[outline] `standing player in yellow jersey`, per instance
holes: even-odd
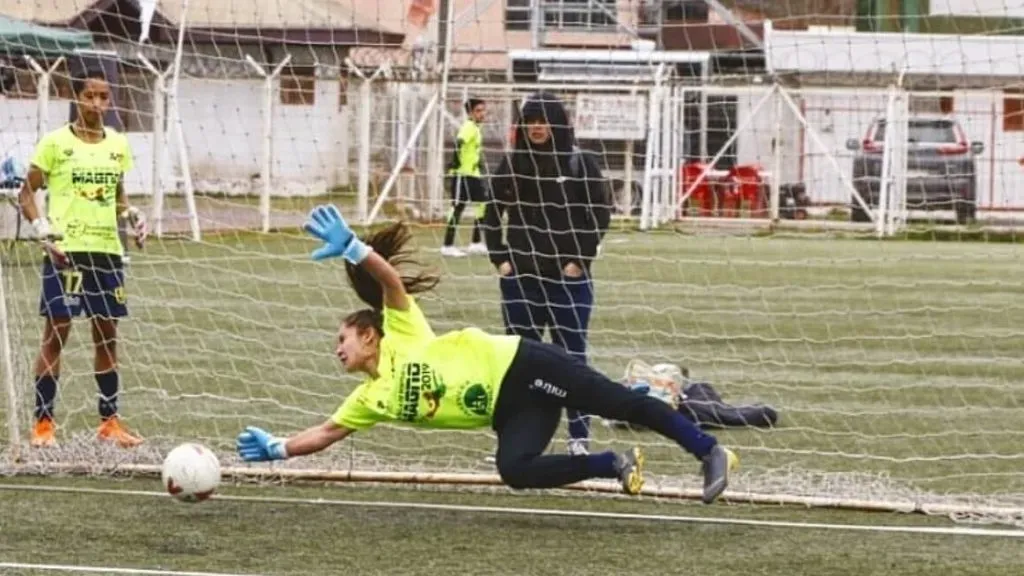
[[[466,250],[472,254],[487,254],[487,247],[482,238],[481,225],[485,208],[490,199],[487,185],[483,179],[484,167],[482,124],[486,116],[486,103],[479,99],[470,99],[464,104],[468,117],[457,134],[455,151],[450,167],[452,206],[450,210],[441,252],[443,256],[460,257],[466,254],[454,245],[457,224],[461,218],[467,203],[472,202],[476,204],[476,211],[473,222],[471,241]]]
[[[122,175],[133,167],[132,153],[125,136],[104,125],[104,115],[111,104],[111,89],[102,71],[88,71],[73,80],[78,119],[44,136],[37,145],[19,200],[22,212],[44,244],[47,253],[42,268],[42,291],[39,311],[44,320],[41,348],[35,363],[35,421],[31,437],[32,446],[49,446],[55,443],[54,409],[61,364],[61,354],[68,337],[73,317],[83,314],[90,318],[94,348],[94,373],[99,391],[99,438],[126,447],[136,446],[142,440],[127,430],[118,416],[117,402],[119,383],[116,349],[118,319],[127,315],[122,245],[118,232],[118,216],[125,218],[134,230],[137,245],[141,248],[146,235],[146,223],[142,211],[128,205]],[[49,192],[46,215],[36,207],[34,193],[45,186]]]
[[[245,461],[268,461],[316,453],[358,431],[364,431],[381,422],[396,422],[418,427],[460,429],[491,427],[498,437],[496,464],[502,480],[513,489],[554,488],[593,478],[620,479],[625,492],[636,495],[642,488],[643,455],[637,447],[623,453],[605,452],[582,455],[543,454],[558,427],[563,408],[575,408],[591,414],[644,426],[672,439],[703,463],[703,501],[711,504],[724,490],[737,457],[664,402],[616,383],[559,347],[512,335],[492,335],[473,327],[435,335],[411,294],[430,290],[439,280],[427,274],[403,275],[395,266],[411,264],[405,246],[411,235],[401,222],[371,236],[364,242],[355,237],[334,205],[314,208],[305,230],[325,243],[312,254],[314,260],[343,256],[348,277],[356,293],[370,308],[355,312],[343,319],[335,352],[346,369],[368,376],[327,421],[289,438],[278,438],[259,428],[250,426],[237,437],[237,451]]]

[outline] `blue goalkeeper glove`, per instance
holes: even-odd
[[[284,439],[278,438],[258,427],[249,426],[236,438],[236,449],[244,461],[253,462],[283,460],[288,458]]]
[[[357,238],[340,213],[335,205],[321,205],[314,208],[311,212],[304,228],[309,234],[323,241],[324,245],[312,252],[312,259],[316,261],[334,257],[341,256],[353,264],[359,265],[371,252],[372,248]]]

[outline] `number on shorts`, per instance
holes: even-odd
[[[124,287],[120,286],[114,288],[113,293],[115,300],[118,304],[125,304],[126,298]]]
[[[80,270],[69,269],[60,272],[62,278],[63,290],[65,294],[77,294],[81,292],[83,283],[83,276]]]

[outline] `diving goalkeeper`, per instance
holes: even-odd
[[[606,452],[583,455],[543,454],[558,426],[564,407],[645,426],[673,440],[702,462],[704,503],[712,503],[724,490],[737,457],[665,403],[642,393],[632,392],[556,346],[514,336],[492,335],[473,327],[435,335],[412,295],[433,289],[439,279],[422,271],[410,276],[401,274],[395,266],[413,263],[405,247],[411,236],[404,224],[397,223],[368,237],[365,242],[355,236],[335,206],[320,206],[314,209],[304,229],[324,243],[311,254],[314,261],[343,256],[350,285],[369,308],[350,313],[341,323],[335,352],[346,370],[365,374],[367,379],[353,391],[327,421],[288,438],[279,438],[253,425],[237,435],[237,453],[246,461],[270,461],[311,454],[384,421],[429,428],[470,429],[491,426],[499,438],[495,464],[504,483],[514,489],[554,488],[593,478],[619,479],[626,494],[639,494],[643,484],[643,455],[638,447],[622,453]]]

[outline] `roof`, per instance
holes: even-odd
[[[0,15],[0,53],[32,54],[45,56],[66,54],[78,49],[90,49],[93,45],[92,35],[83,31],[54,28],[35,24],[29,22]]]
[[[319,29],[350,28],[376,30],[401,34],[401,28],[376,20],[375,15],[357,9],[358,0],[234,0],[230,2],[223,0],[190,0],[187,22],[191,27],[225,28],[276,28]],[[157,9],[170,21],[177,24],[181,18],[181,2],[163,0]]]
[[[25,20],[47,24],[65,24],[69,22],[89,5],[93,4],[95,0],[0,0],[0,14],[16,19]]]
[[[769,22],[765,36],[766,58],[770,72],[782,74],[823,74],[831,76],[873,74],[893,79],[901,72],[910,76],[949,79],[960,84],[971,76],[1016,80],[1024,76],[1024,36],[977,36],[934,34],[868,33],[848,30],[798,31],[775,30]]]
[[[932,113],[910,112],[907,117],[909,121],[927,122],[944,121],[956,121],[956,115],[948,113]],[[871,121],[876,121],[887,122],[888,118],[885,116],[875,116]]]
[[[364,29],[396,34],[405,34],[398,23],[387,23],[379,20],[372,2],[362,2],[358,0],[190,0],[186,20],[189,27],[199,28],[276,29]],[[98,10],[106,10],[118,0],[0,0],[0,15],[47,24],[69,25],[79,16],[87,17]],[[179,0],[158,0],[158,12],[168,21],[175,24],[180,21],[182,4]]]
[[[545,50],[515,49],[507,51],[511,60],[529,60],[561,62],[582,62],[608,64],[618,63],[635,64],[680,63],[699,63],[708,61],[711,53],[702,51],[668,51],[617,49],[609,50],[605,49]]]

